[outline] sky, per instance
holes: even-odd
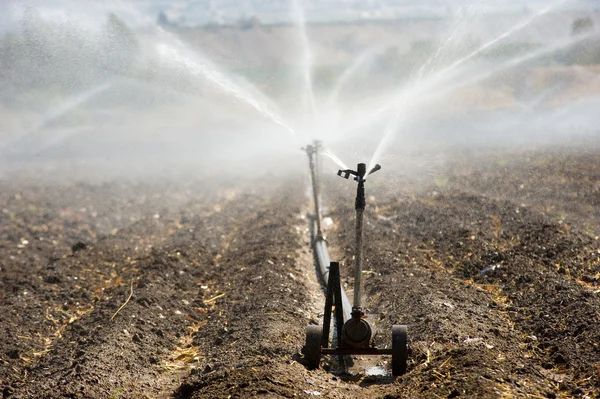
[[[165,12],[169,19],[180,24],[192,26],[214,23],[221,23],[225,24],[256,16],[264,23],[285,22],[292,20],[292,0],[0,0],[0,31],[9,31],[15,28],[21,12],[27,6],[37,7],[45,17],[83,20],[91,26],[103,19],[107,12],[114,12],[130,24],[140,26],[154,23],[159,12]],[[301,0],[305,10],[307,21],[350,20],[371,18],[421,17],[447,15],[471,5],[494,12],[518,11],[526,8],[533,9],[544,7],[554,2],[546,0],[360,0]],[[556,0],[558,6],[573,8],[600,8],[600,0]]]

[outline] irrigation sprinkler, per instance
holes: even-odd
[[[382,168],[378,163],[367,175],[366,170],[366,165],[363,163],[358,163],[356,172],[350,169],[338,171],[338,176],[348,179],[350,175],[355,176],[354,180],[358,182],[357,188],[357,192],[355,200],[356,222],[355,258],[355,280],[353,313],[357,311],[361,311],[361,298],[362,294],[361,285],[362,263],[363,235],[363,216],[366,204],[364,184],[366,181],[365,176],[376,172]]]
[[[315,225],[315,236],[313,244],[321,275],[327,284],[323,325],[309,325],[306,330],[306,341],[303,351],[308,368],[315,369],[319,367],[322,355],[336,355],[341,358],[348,355],[392,355],[392,375],[402,375],[406,372],[408,354],[407,339],[407,327],[403,325],[392,325],[392,348],[377,348],[371,343],[372,329],[362,308],[362,291],[361,286],[362,264],[363,234],[363,217],[366,206],[365,191],[365,184],[367,176],[381,169],[378,164],[368,172],[364,163],[359,163],[356,170],[339,170],[338,175],[348,180],[351,175],[358,184],[355,201],[356,219],[355,254],[354,287],[354,303],[350,311],[350,305],[341,283],[339,263],[329,261],[328,266],[324,265],[325,260],[329,260],[326,243],[320,230],[320,220]],[[315,164],[319,146],[309,146],[306,150],[309,155],[313,180],[313,193],[315,197],[316,217],[320,217],[318,197],[319,189]],[[329,346],[329,334],[333,315],[335,319],[337,338],[337,344],[334,348]]]
[[[318,163],[318,155],[319,151],[322,146],[320,141],[314,140],[313,145],[309,145],[303,149],[307,154],[309,158],[309,164],[311,175],[313,198],[315,209],[314,219],[316,224],[316,235],[317,239],[323,239],[321,224],[321,213],[319,197]]]
[[[320,192],[319,169],[319,155],[322,144],[318,141],[314,141],[312,145],[309,145],[303,149],[307,154],[309,158],[309,165],[311,172],[311,177],[314,207],[314,214],[310,216],[312,235],[312,245],[317,265],[317,269],[322,281],[328,282],[330,273],[330,259],[326,240],[321,229],[321,220],[322,214],[320,206]],[[351,318],[350,310],[351,308],[350,302],[345,292],[341,286],[340,280],[340,295],[343,306],[342,318],[344,323]],[[323,340],[325,345],[329,335],[327,330]]]

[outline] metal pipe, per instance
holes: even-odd
[[[312,242],[318,265],[318,270],[323,282],[327,282],[329,278],[329,268],[331,261],[328,251],[327,244],[322,232],[321,221],[320,194],[319,173],[319,150],[322,145],[320,141],[314,141],[313,145],[309,145],[304,149],[309,157],[309,162],[311,173],[311,179],[315,212],[311,231],[312,235]],[[343,319],[344,323],[351,318],[351,304],[340,280],[340,286],[343,311]]]
[[[313,145],[315,149],[314,164],[314,180],[313,191],[316,217],[318,218],[318,237],[324,238],[322,227],[322,220],[321,197],[321,162],[320,151],[322,147],[322,143],[318,140],[314,140]]]
[[[340,347],[336,348],[321,348],[321,354],[328,355],[393,355],[393,349],[389,348],[380,348],[382,349],[374,348],[369,348],[345,347]]]
[[[313,194],[313,198],[315,210],[315,214],[316,228],[317,237],[323,237],[321,223],[321,210],[320,205],[319,190],[318,167],[319,166],[318,159],[318,152],[321,146],[320,141],[314,141],[314,145],[309,145],[304,149],[307,153],[309,157],[309,163],[311,175],[312,188]]]
[[[328,253],[328,249],[326,241],[323,238],[313,237],[313,244],[317,259],[318,267],[321,277],[325,283],[329,278],[329,272],[330,258]],[[343,317],[344,323],[348,321],[351,317],[351,311],[352,307],[348,297],[340,281],[343,312]]]
[[[356,209],[356,235],[355,262],[354,285],[354,308],[361,308],[361,301],[362,291],[361,287],[362,267],[362,260],[363,238],[363,216],[364,210],[360,209]]]
[[[311,163],[311,172],[313,191],[315,210],[316,233],[318,238],[323,238],[321,223],[321,213],[319,197],[318,179],[317,176],[316,165],[313,160]]]
[[[338,176],[348,179],[350,175],[356,176],[353,179],[358,182],[355,202],[356,218],[355,247],[355,262],[354,285],[354,304],[353,309],[356,310],[357,317],[361,317],[361,302],[362,290],[361,286],[362,268],[363,240],[363,221],[364,211],[366,207],[365,189],[364,184],[366,180],[365,177],[381,169],[380,165],[377,165],[367,173],[366,164],[358,163],[356,171],[348,169],[346,170],[338,170]]]
[[[358,183],[355,204],[356,217],[355,246],[355,262],[354,285],[354,309],[361,309],[361,301],[362,289],[361,289],[363,242],[363,217],[366,206],[366,202],[364,185],[365,181],[364,177],[366,173],[366,164],[360,162],[357,166],[357,174],[356,179]]]

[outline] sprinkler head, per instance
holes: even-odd
[[[337,175],[346,179],[349,179],[350,174],[354,176],[354,180],[360,183],[366,181],[364,177],[376,172],[381,169],[381,165],[377,164],[366,174],[366,164],[362,163],[358,163],[356,172],[350,169],[342,170],[338,170]]]
[[[300,148],[304,151],[310,156],[312,155],[316,155],[321,148],[322,148],[322,142],[318,140],[314,140],[312,145],[307,145],[306,147]]]
[[[378,164],[377,164],[369,171],[368,175],[369,175],[376,172],[377,171],[381,169],[381,166]]]
[[[366,203],[364,191],[364,184],[366,181],[365,176],[376,172],[381,169],[381,166],[378,164],[367,173],[366,170],[366,164],[360,162],[357,166],[357,170],[355,171],[349,169],[343,170],[338,170],[337,175],[346,179],[351,175],[355,176],[354,180],[358,182],[357,193],[355,203],[355,210],[364,210],[366,206]]]
[[[307,145],[306,147],[302,147],[301,150],[305,151],[309,156],[316,154],[317,150],[313,145]]]
[[[364,181],[364,177],[366,174],[366,164],[362,163],[359,163],[357,166],[357,174],[354,180],[357,181]]]

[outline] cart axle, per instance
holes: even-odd
[[[339,347],[337,348],[321,348],[321,354],[324,355],[393,355],[393,350],[389,348],[380,349],[378,348],[355,348]]]

